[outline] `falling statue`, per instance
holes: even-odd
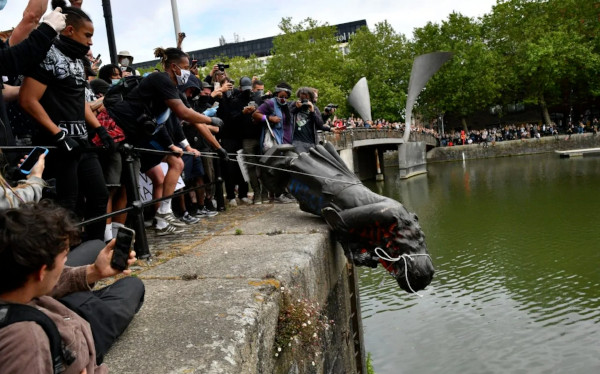
[[[271,148],[259,161],[266,166],[261,177],[266,186],[271,190],[278,190],[285,185],[299,203],[301,210],[323,217],[334,233],[336,240],[340,242],[348,259],[358,266],[376,267],[380,263],[394,277],[402,289],[408,292],[415,292],[424,288],[431,282],[434,272],[432,261],[428,254],[423,234],[416,215],[406,210],[403,205],[392,199],[376,194],[363,185],[339,156],[331,144],[327,143],[310,149],[308,153],[297,154],[295,148],[290,145],[278,145]]]

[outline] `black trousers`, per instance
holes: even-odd
[[[235,157],[231,157],[229,162],[224,163],[223,177],[225,184],[226,195],[227,200],[235,199],[235,186],[238,185],[238,195],[241,199],[247,197],[248,191],[248,183],[244,180],[239,166]],[[229,153],[234,153],[241,149],[242,149],[242,141],[238,139],[222,139],[221,143],[224,149]]]
[[[48,154],[47,171],[51,177],[56,177],[57,202],[64,207],[76,213],[84,219],[89,219],[105,214],[108,198],[108,193],[98,155],[94,152],[85,152],[78,154],[61,153],[57,151]],[[85,238],[102,240],[104,236],[105,222],[101,221],[85,226]]]
[[[143,304],[145,289],[143,282],[139,278],[127,277],[118,280],[113,284],[98,290],[72,293],[60,299],[63,304],[90,323],[96,350],[97,364],[102,363],[104,356],[116,340],[125,330]]]

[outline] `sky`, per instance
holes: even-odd
[[[185,52],[218,46],[221,35],[229,42],[233,42],[236,33],[242,41],[262,38],[281,34],[278,25],[283,17],[291,17],[294,25],[307,18],[331,25],[365,19],[372,30],[375,24],[387,20],[396,32],[412,38],[413,29],[425,26],[429,22],[440,23],[453,11],[464,15],[476,18],[491,12],[497,0],[368,0],[345,0],[325,1],[305,0],[293,2],[285,1],[255,1],[242,0],[224,1],[176,0],[181,30],[187,34],[183,44]],[[117,51],[128,50],[134,57],[134,63],[153,59],[153,48],[158,47],[173,47],[176,43],[171,0],[111,0]],[[95,27],[92,50],[94,55],[101,54],[104,63],[108,63],[110,59],[101,0],[84,0],[82,9],[90,15]],[[7,30],[17,25],[25,8],[26,0],[8,0],[6,7],[0,13],[0,30]]]

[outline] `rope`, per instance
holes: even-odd
[[[280,168],[272,166],[262,165],[264,164],[255,163],[243,160],[241,161],[246,164],[264,168],[276,170],[289,173],[300,175],[308,176],[341,183],[345,184],[354,185],[359,185],[363,183],[359,181],[352,182],[345,180],[341,180],[333,178],[307,173]],[[218,158],[217,156],[209,155],[206,153],[202,154],[208,156],[206,157],[213,158]],[[247,156],[244,153],[243,156]],[[274,156],[277,157],[282,157],[280,156]]]
[[[431,261],[431,256],[428,254],[412,254],[412,255],[405,253],[396,258],[392,258],[389,254],[379,247],[375,247],[375,254],[381,259],[390,262],[396,262],[402,260],[404,260],[405,275],[405,279],[410,290],[416,295],[420,297],[424,296],[415,291],[410,284],[408,277],[407,257],[410,261],[414,261],[413,257],[418,256],[428,256]],[[383,254],[379,253],[382,252]]]

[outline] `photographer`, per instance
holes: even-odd
[[[110,266],[114,243],[113,241],[102,250],[93,264],[74,268],[65,267],[69,246],[77,243],[79,232],[65,209],[45,203],[24,205],[19,208],[0,212],[0,307],[4,327],[0,328],[0,372],[8,374],[17,373],[53,373],[58,364],[66,368],[65,373],[105,373],[109,370],[99,362],[110,346],[125,329],[143,302],[144,286],[138,278],[129,277],[121,279],[110,286],[96,291],[90,291],[96,281],[122,273]],[[48,325],[57,329],[60,335],[51,335],[40,326],[49,317]],[[50,336],[62,340],[53,355]],[[135,253],[131,252],[127,264],[135,262]],[[129,275],[131,270],[124,270],[123,275]]]
[[[320,112],[314,103],[315,97],[313,88],[308,87],[301,87],[296,92],[298,99],[291,107],[292,120],[294,127],[293,141],[292,143],[296,148],[298,152],[308,152],[308,150],[316,145],[318,141],[317,136],[317,130],[328,131],[330,130],[329,126],[324,125]]]

